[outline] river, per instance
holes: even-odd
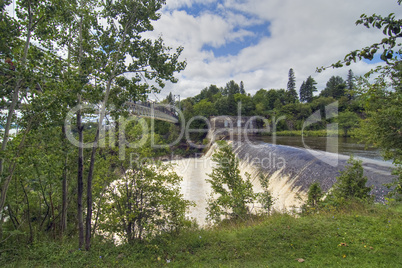
[[[353,139],[317,137],[307,137],[303,139],[299,137],[282,137],[275,140],[271,137],[255,137],[252,142],[236,141],[231,142],[235,152],[240,161],[241,175],[245,177],[246,173],[250,174],[254,191],[259,192],[263,191],[258,179],[262,176],[269,178],[269,189],[275,200],[273,207],[276,211],[289,211],[294,208],[299,208],[307,198],[308,187],[314,182],[319,182],[323,191],[328,191],[335,182],[340,170],[344,170],[348,159],[351,154],[361,159],[365,174],[368,178],[367,185],[374,186],[372,191],[377,202],[383,202],[385,194],[389,191],[383,184],[392,182],[393,177],[391,173],[392,163],[383,160],[379,150],[371,147],[367,148]],[[206,182],[215,165],[211,158],[216,146],[212,146],[208,152],[200,158],[192,158],[170,161],[175,165],[174,169],[183,179],[181,186],[181,191],[185,199],[195,202],[196,206],[192,208],[189,214],[202,226],[206,224],[207,206],[206,200],[211,192],[211,186]],[[330,153],[321,152],[326,151]]]
[[[253,140],[261,141],[272,144],[284,145],[301,148],[325,151],[333,153],[337,153],[348,156],[353,155],[359,158],[366,158],[375,160],[384,161],[384,160],[379,149],[372,147],[367,147],[364,143],[359,143],[358,139],[349,138],[341,137],[340,138],[334,137],[305,137],[303,138],[299,136],[279,136],[275,137],[267,136],[254,137]],[[390,160],[385,162],[391,162]]]

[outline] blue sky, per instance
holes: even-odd
[[[246,38],[240,38],[232,40],[228,40],[225,44],[219,45],[214,45],[206,44],[202,46],[202,51],[209,51],[213,52],[214,56],[218,58],[219,57],[234,56],[238,54],[242,49],[258,44],[261,38],[270,36],[269,28],[270,22],[266,21],[256,20],[256,22],[249,25],[238,25],[233,28],[233,32],[246,31],[250,33]],[[224,1],[218,1],[210,3],[196,3],[192,4],[191,6],[185,5],[177,9],[178,11],[182,11],[194,17],[198,17],[205,13],[218,14],[225,18],[225,12],[223,12],[222,8],[224,4]],[[230,10],[230,11],[241,16],[243,16],[250,21],[257,19],[249,15],[250,14],[233,9]]]
[[[235,55],[239,54],[241,50],[251,46],[257,45],[261,38],[268,37],[270,36],[269,28],[269,21],[258,25],[249,26],[242,28],[236,28],[233,30],[238,31],[243,29],[254,34],[246,38],[235,40],[230,41],[223,45],[216,47],[209,45],[203,45],[202,50],[208,51],[212,51],[215,57],[235,56]]]
[[[222,0],[218,1],[206,0],[167,0],[160,19],[154,23],[155,31],[149,34],[149,37],[162,37],[167,45],[174,48],[180,46],[185,47],[181,58],[187,61],[187,68],[177,76],[180,81],[176,84],[168,84],[162,91],[161,98],[170,92],[186,97],[193,96],[211,84],[223,86],[232,79],[239,83],[243,81],[247,92],[253,94],[261,88],[270,89],[286,88],[289,69],[293,67],[296,77],[296,87],[299,88],[302,82],[310,75],[316,80],[318,89],[322,90],[331,76],[336,75],[346,78],[349,68],[357,75],[362,75],[379,63],[378,59],[356,63],[349,67],[334,70],[330,69],[320,74],[316,73],[316,68],[329,65],[341,59],[352,50],[359,49],[380,41],[383,37],[381,31],[354,25],[361,14],[380,14],[387,15],[392,12],[396,13],[401,7],[397,5],[396,0],[342,0],[334,1],[312,0]]]

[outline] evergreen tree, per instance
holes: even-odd
[[[352,155],[348,161],[348,165],[345,170],[341,171],[339,177],[337,177],[337,181],[333,187],[332,195],[335,199],[340,201],[343,199],[354,199],[354,198],[366,200],[370,198],[369,192],[371,191],[371,187],[366,186],[367,181],[367,177],[364,176],[363,173],[362,161],[358,160],[355,160]]]
[[[305,81],[303,81],[301,86],[300,89],[299,93],[300,95],[300,101],[302,102],[306,102],[307,100],[306,84]]]
[[[223,90],[223,95],[233,95],[239,93],[240,93],[240,88],[238,84],[233,80],[232,80],[228,82]]]
[[[300,90],[300,101],[303,102],[311,102],[313,98],[313,92],[317,91],[317,88],[314,86],[317,84],[315,80],[310,76],[309,76],[306,81],[302,83]]]
[[[347,92],[345,92],[345,94],[348,98],[349,100],[353,99],[353,91],[355,88],[355,78],[353,73],[351,69],[348,72],[347,80],[346,82],[346,86]]]
[[[315,85],[317,84],[315,80],[310,76],[309,76],[306,81],[305,86],[306,95],[306,100],[307,102],[311,102],[313,99],[313,93],[318,90],[317,89]]]
[[[240,93],[240,94],[244,94],[245,96],[246,93],[244,88],[244,84],[242,80],[240,83],[240,91],[239,89]]]
[[[321,90],[320,96],[328,97],[332,97],[336,99],[338,99],[343,96],[345,95],[345,91],[346,85],[344,80],[339,76],[332,76],[328,81],[326,85],[326,87],[322,92]]]
[[[166,99],[168,104],[172,104],[174,101],[174,99],[172,94],[170,91],[169,95],[167,95]]]
[[[298,96],[296,90],[296,88],[295,77],[294,72],[292,68],[289,71],[289,79],[287,85],[287,95],[289,103],[294,103],[298,100]]]
[[[355,86],[354,81],[354,75],[351,69],[348,71],[348,75],[346,83],[348,91],[349,90],[353,90]]]

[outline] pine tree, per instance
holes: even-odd
[[[313,99],[313,93],[318,90],[317,89],[315,85],[317,84],[315,80],[310,76],[309,76],[306,81],[305,85],[306,89],[306,100],[307,102],[311,102]]]
[[[345,170],[341,171],[336,183],[334,184],[332,193],[333,197],[337,200],[348,199],[356,199],[370,200],[370,195],[371,187],[366,186],[367,181],[367,177],[364,176],[363,173],[362,161],[354,159],[352,155],[347,163],[349,164]]]
[[[289,103],[294,103],[298,100],[298,96],[295,87],[296,89],[295,77],[293,69],[291,68],[289,71],[289,78],[287,86],[287,95]]]
[[[300,89],[299,93],[300,95],[300,101],[302,102],[306,102],[307,100],[306,84],[305,81],[303,81],[301,86]]]
[[[348,75],[346,83],[348,91],[349,90],[353,90],[355,86],[354,81],[354,75],[351,69],[348,71]]]
[[[240,83],[240,93],[244,95],[246,94],[244,87],[244,84],[242,80]]]

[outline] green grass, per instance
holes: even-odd
[[[240,223],[231,223],[208,229],[187,230],[178,235],[161,237],[151,242],[119,246],[108,243],[95,242],[90,252],[77,250],[75,241],[62,244],[53,242],[35,244],[27,248],[21,248],[15,251],[4,251],[0,257],[0,267],[7,267],[166,267],[306,267],[399,267],[402,263],[402,206],[387,207],[382,204],[365,207],[354,207],[350,211],[324,212],[296,218],[288,215],[277,214],[264,218],[258,218]],[[305,259],[303,263],[297,262],[299,258]]]

